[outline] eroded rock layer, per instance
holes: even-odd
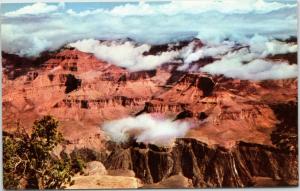
[[[60,121],[60,129],[66,140],[64,144],[57,148],[57,152],[63,151],[69,154],[80,152],[87,161],[100,160],[111,171],[121,169],[134,171],[136,177],[141,179],[145,187],[162,187],[175,185],[176,179],[187,187],[234,187],[276,185],[298,185],[297,142],[298,138],[297,121],[297,78],[257,81],[234,79],[219,75],[212,75],[198,71],[178,70],[180,62],[166,63],[154,70],[133,72],[98,59],[94,55],[65,47],[53,52],[44,53],[38,58],[25,58],[6,53],[2,53],[3,67],[2,91],[3,99],[3,129],[7,132],[12,132],[21,125],[30,132],[33,121],[44,115],[51,114]],[[133,117],[148,113],[161,115],[174,121],[189,121],[192,125],[183,139],[176,140],[172,147],[161,147],[139,143],[106,146],[108,139],[101,127],[104,122],[131,116]],[[158,55],[167,50],[179,50],[187,46],[191,42],[181,42],[173,46],[163,45],[152,46],[144,55]],[[295,54],[272,55],[266,59],[284,61],[295,65]],[[206,57],[192,62],[191,67],[198,68],[214,62],[215,58]],[[199,48],[204,44],[197,39],[192,39]]]
[[[195,139],[186,138],[182,139],[177,139],[173,147],[160,147],[153,145],[148,145],[137,143],[118,145],[113,146],[112,152],[104,162],[105,166],[109,169],[129,169],[134,171],[137,177],[141,179],[146,184],[151,184],[160,182],[174,175],[182,175],[187,178],[191,179],[194,187],[245,187],[254,186],[256,182],[254,181],[253,177],[268,177],[274,180],[280,181],[282,185],[290,185],[297,184],[298,176],[298,172],[294,169],[297,165],[297,157],[292,153],[281,150],[275,147],[243,142],[238,142],[235,147],[229,150],[223,147],[217,146],[212,147]]]

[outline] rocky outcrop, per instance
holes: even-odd
[[[291,53],[281,54],[271,55],[266,58],[277,61],[288,61],[288,63],[292,65],[293,64],[297,64],[297,52],[293,53]]]
[[[86,163],[94,161],[102,161],[106,160],[107,156],[107,153],[103,152],[98,152],[94,150],[87,148],[83,148],[79,149],[75,148],[70,154],[70,157],[74,159],[78,158],[82,159]],[[66,154],[63,150],[60,154],[61,158],[62,157]]]
[[[65,136],[75,140],[84,132],[86,134],[99,133],[99,124],[105,121],[145,113],[159,113],[175,120],[177,115],[182,120],[188,120],[196,124],[189,135],[211,144],[224,144],[230,141],[242,140],[265,144],[272,144],[269,137],[276,119],[268,104],[272,103],[295,100],[297,92],[297,79],[281,80],[273,80],[258,82],[230,79],[223,76],[209,76],[200,72],[190,73],[186,71],[178,71],[171,67],[161,68],[152,71],[130,72],[124,69],[97,59],[93,55],[81,52],[75,49],[62,49],[42,58],[37,62],[31,61],[25,58],[11,58],[5,57],[4,66],[21,66],[18,62],[23,64],[30,63],[35,67],[15,79],[8,79],[9,75],[5,73],[3,78],[4,128],[10,128],[18,116],[18,120],[25,124],[30,124],[41,115],[50,113],[62,121]],[[18,72],[16,67],[11,71]],[[68,126],[75,128],[70,131]],[[190,115],[184,111],[191,111]],[[71,69],[75,65],[77,69]],[[170,44],[170,48],[174,47]]]
[[[72,185],[66,187],[66,189],[78,189],[82,190],[87,189],[134,189],[138,188],[142,186],[140,182],[141,181],[136,178],[133,177],[119,176],[99,175],[93,175],[89,176],[76,176],[72,178]]]
[[[97,59],[94,55],[82,52],[72,48],[63,48],[55,52],[42,54],[40,58],[32,59],[3,53],[3,128],[8,131],[19,123],[29,130],[34,120],[45,114],[53,114],[61,123],[60,130],[68,141],[65,149],[68,154],[81,156],[84,161],[101,161],[108,169],[108,173],[114,174],[136,176],[142,179],[145,184],[155,187],[171,186],[178,182],[186,187],[190,181],[194,187],[249,186],[254,185],[291,184],[290,180],[297,179],[297,90],[297,78],[290,79],[255,81],[227,78],[221,75],[211,76],[198,71],[197,68],[213,61],[213,58],[206,57],[192,63],[186,72],[177,70],[178,66],[182,65],[181,60],[175,60],[151,71],[130,72],[125,69]],[[140,114],[143,113],[154,113],[158,116],[193,123],[184,139],[178,139],[173,147],[160,147],[133,142],[126,145],[112,146],[103,151],[104,146],[107,138],[102,131],[100,125],[107,120],[112,120]],[[192,43],[196,49],[204,45],[198,39],[177,44],[159,45],[152,46],[144,55],[158,55],[165,51],[176,51]],[[288,60],[294,63],[295,53],[285,55],[276,55],[269,59]],[[191,69],[197,69],[193,73]],[[217,144],[221,146],[211,146]]]
[[[175,86],[185,86],[186,88],[195,87],[202,91],[204,97],[209,96],[211,95],[215,86],[214,80],[208,77],[197,74],[186,73],[180,72],[176,72],[168,79],[167,84],[174,84],[174,80],[176,82]]]
[[[212,57],[208,56],[208,57],[201,58],[197,60],[192,62],[189,67],[190,68],[194,71],[196,71],[200,69],[200,68],[212,63],[215,61],[216,61],[216,59]]]
[[[7,76],[9,80],[13,80],[17,78],[18,77],[25,75],[29,72],[39,68],[38,62],[35,62],[35,60],[27,58],[20,57],[20,56],[3,52],[2,53],[2,61],[3,73]]]
[[[32,72],[28,72],[27,75],[27,81],[32,81],[38,77],[38,72],[36,72],[30,71]]]
[[[192,180],[193,186],[198,187],[242,187],[253,186],[255,182],[253,180],[253,176],[270,177],[273,179],[288,180],[298,180],[297,167],[297,157],[291,153],[287,154],[274,147],[242,142],[239,142],[233,149],[229,150],[219,146],[212,147],[194,139],[186,139],[177,139],[173,147],[160,147],[153,145],[147,145],[140,143],[117,145],[113,148],[111,153],[103,164],[109,169],[132,169],[135,173],[137,177],[147,184],[151,184],[160,182],[171,176],[181,174],[185,177]]]
[[[275,180],[281,180],[285,181],[288,186],[288,181],[293,180],[298,180],[298,157],[295,153],[283,151],[282,149],[269,146],[251,143],[240,142],[235,150],[236,156],[241,157],[240,159],[243,161],[248,170],[252,176],[266,177],[270,177]]]
[[[94,99],[86,98],[78,96],[72,99],[64,99],[60,102],[54,105],[54,108],[59,108],[64,107],[73,108],[92,109],[96,109],[108,107],[114,107],[118,106],[123,107],[133,107],[137,106],[141,104],[145,101],[145,99],[139,98],[130,98],[123,96],[117,96],[110,98],[104,98]]]
[[[48,59],[46,63],[45,61],[42,65],[43,68],[47,70],[47,69],[49,70],[53,69],[58,66],[61,66],[63,70],[72,71],[74,72],[77,71],[77,62],[79,58],[75,51],[69,51],[66,49],[62,49],[56,54],[52,54]],[[68,54],[64,54],[63,52],[67,50]]]
[[[171,189],[189,188],[193,188],[193,185],[191,180],[187,178],[180,174],[179,175],[175,175],[168,178],[160,182],[152,184],[147,184],[142,187],[143,188],[157,188],[162,189],[160,188]]]
[[[154,102],[146,102],[143,110],[139,111],[136,115],[139,115],[143,113],[164,113],[169,112],[178,113],[184,110],[185,106],[187,106],[187,104],[180,103],[172,104],[165,103],[161,102],[157,102],[153,101]]]
[[[174,85],[176,83],[188,73],[184,71],[173,70],[175,71],[171,71],[171,75],[169,79],[167,79],[166,84],[167,85]]]
[[[126,78],[129,80],[135,81],[137,80],[141,80],[153,77],[156,75],[156,70],[151,70],[147,71],[142,71],[129,73],[128,77]]]
[[[188,110],[185,110],[181,112],[176,116],[175,120],[189,118],[193,117],[193,113],[192,112]]]
[[[298,103],[296,102],[290,102],[286,103],[282,103],[270,106],[273,109],[276,116],[279,121],[277,125],[276,124],[276,129],[272,132],[271,137],[273,144],[280,148],[284,151],[289,152],[298,153],[298,128],[297,120],[295,120],[298,116]]]
[[[154,45],[151,46],[150,50],[143,53],[144,56],[152,55],[156,55],[159,54],[163,52],[170,51],[176,51],[181,49],[186,46],[191,42],[189,41],[181,41],[177,43],[168,44]],[[198,39],[194,39],[196,44],[197,41],[198,45],[199,46],[203,46],[202,42]]]
[[[106,171],[108,172],[108,175],[115,176],[122,176],[131,177],[135,177],[135,175],[134,171],[130,170],[122,169],[117,169],[115,170],[110,170]]]
[[[83,172],[86,175],[107,175],[107,172],[104,166],[101,162],[97,161],[92,161],[87,163],[86,162]]]

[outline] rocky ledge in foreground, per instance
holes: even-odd
[[[191,180],[194,187],[239,187],[260,186],[260,180],[269,179],[268,186],[289,186],[298,185],[298,170],[297,153],[281,150],[275,147],[243,142],[239,142],[230,150],[224,148],[219,146],[211,146],[191,138],[181,138],[176,140],[174,146],[169,148],[156,146],[151,144],[146,145],[141,143],[119,144],[112,143],[109,147],[111,151],[107,158],[103,162],[107,169],[129,169],[134,171],[137,178],[141,179],[144,185],[157,185],[172,176],[177,175],[183,176]]]

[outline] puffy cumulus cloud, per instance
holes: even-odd
[[[173,121],[169,119],[159,119],[154,117],[149,114],[145,114],[135,117],[129,117],[125,118],[104,123],[102,128],[105,132],[113,141],[118,142],[125,142],[130,139],[134,139],[138,142],[149,143],[159,145],[168,145],[172,144],[175,138],[180,138],[185,136],[190,126],[188,122]]]
[[[53,12],[58,10],[63,4],[59,4],[59,6],[53,5],[49,5],[45,3],[39,2],[34,4],[26,6],[15,11],[9,12],[5,14],[4,15],[8,17],[16,17],[24,15],[35,15],[49,13]]]
[[[200,1],[192,1],[188,3],[186,3],[183,1],[174,1],[174,3],[170,6],[166,6],[165,9],[167,10],[167,14],[177,14],[181,12],[191,12],[195,14],[204,12],[213,11],[217,11],[223,13],[251,13],[249,12],[266,13],[272,11],[278,10],[279,9],[293,7],[294,5],[282,3],[280,2],[269,2],[262,0],[244,0],[242,4],[240,1],[234,0],[212,0],[206,1],[208,0]]]
[[[137,45],[130,41],[124,41],[126,42],[118,41],[111,41],[101,42],[97,40],[91,39],[85,39],[87,40],[82,40],[69,44],[69,46],[74,47],[82,52],[93,53],[96,57],[100,59],[116,65],[122,67],[126,68],[132,71],[147,70],[155,69],[157,67],[168,61],[172,60],[178,56],[178,51],[171,51],[163,52],[157,55],[150,55],[144,56],[143,53],[149,51],[151,47],[150,45],[146,44]]]
[[[92,38],[97,39],[106,39],[131,38],[141,43],[156,44],[160,44],[197,37],[206,42],[221,42],[225,39],[229,39],[235,41],[246,41],[250,37],[257,33],[268,38],[287,38],[292,35],[296,36],[297,26],[297,3],[273,2],[261,0],[246,0],[242,2],[238,0],[202,0],[200,1],[174,1],[162,4],[151,3],[129,4],[120,5],[110,9],[105,9],[85,10],[78,12],[67,8],[62,5],[54,4],[37,3],[12,12],[2,14],[2,47],[4,51],[21,55],[32,56],[37,56],[40,52],[48,50],[54,50],[67,43],[79,40]]]
[[[185,70],[189,67],[191,63],[203,58],[210,57],[217,58],[223,55],[228,52],[233,48],[234,48],[235,44],[234,42],[225,41],[220,44],[215,44],[209,45],[209,44],[199,48],[196,47],[198,46],[194,43],[192,41],[188,46],[183,48],[180,52],[180,56],[183,60],[183,62],[184,64],[179,67],[178,70]]]
[[[125,4],[108,9],[83,10],[79,12],[69,9],[63,4],[56,4],[36,3],[2,15],[2,22],[1,39],[3,51],[24,56],[38,56],[41,52],[49,50],[56,50],[67,43],[81,51],[92,53],[98,58],[133,71],[154,69],[162,64],[180,58],[184,61],[179,70],[189,69],[191,63],[205,57],[212,57],[220,59],[199,69],[212,74],[223,74],[229,77],[259,80],[295,77],[297,73],[297,66],[264,60],[269,55],[292,53],[297,52],[297,45],[277,40],[277,38],[285,39],[291,36],[296,36],[297,30],[297,4],[284,1],[246,0],[242,2],[237,0],[204,0],[202,1],[176,1],[160,4],[151,3]],[[150,55],[144,56],[143,53],[149,50],[152,44],[160,44],[190,39],[196,37],[206,44],[201,48],[192,43],[181,50],[163,52],[157,55]],[[122,39],[131,38],[137,43],[116,41],[100,42],[93,39]],[[239,45],[249,47],[238,50],[234,49]]]
[[[111,10],[106,10],[100,9],[92,11],[84,11],[79,13],[80,16],[87,14],[98,14],[99,12],[106,13],[119,16],[147,15],[163,14],[164,15],[190,14],[198,14],[206,12],[214,11],[222,13],[230,14],[235,13],[241,14],[242,13],[267,13],[273,11],[279,10],[279,9],[295,7],[295,4],[289,4],[282,2],[273,2],[261,0],[244,0],[242,4],[239,0],[203,0],[199,1],[171,1],[173,2],[154,6],[148,4],[144,2],[140,2],[139,4],[124,4],[126,5],[116,7]]]
[[[223,41],[222,43],[212,44],[208,44],[202,47],[198,47],[195,44],[191,43],[181,51],[180,56],[184,59],[184,64],[177,69],[182,70],[186,70],[188,69],[193,71],[193,66],[189,65],[193,62],[206,57],[212,57],[218,60],[199,69],[200,71],[209,73],[213,75],[218,74],[222,74],[228,77],[251,80],[280,79],[297,77],[297,63],[290,63],[291,65],[285,62],[274,62],[267,59],[269,55],[296,53],[298,48],[296,43],[289,43],[273,39],[268,39],[267,37],[255,34],[252,38],[250,38],[240,42],[243,44],[229,41]],[[196,66],[196,70],[198,70]]]
[[[298,66],[294,64],[290,65],[284,62],[276,62],[262,59],[261,55],[254,53],[250,53],[247,48],[243,48],[237,51],[230,52],[226,55],[220,60],[214,62],[214,63],[207,65],[200,69],[202,72],[206,72],[212,74],[224,75],[228,77],[249,80],[260,80],[275,79],[279,79],[294,78],[298,76]]]
[[[270,54],[274,55],[279,54],[293,53],[297,52],[298,48],[297,44],[290,43],[286,43],[278,41],[271,41],[266,43],[266,48],[265,52],[266,54]]]
[[[276,40],[270,40],[265,37],[259,35],[255,35],[254,37],[249,40],[249,42],[250,48],[252,52],[261,53],[261,56],[273,55],[280,54],[293,53],[297,52],[298,47],[297,44],[293,43],[288,43]]]
[[[67,45],[73,47],[83,52],[94,54],[97,58],[118,66],[126,68],[131,71],[149,70],[157,68],[163,64],[171,61],[173,62],[179,58],[183,60],[183,64],[177,70],[185,70],[189,69],[191,63],[200,59],[208,57],[212,57],[219,60],[201,69],[201,71],[207,72],[211,74],[223,74],[229,77],[254,80],[265,79],[274,79],[294,77],[297,68],[294,66],[290,66],[286,63],[281,63],[268,61],[263,61],[268,55],[283,54],[293,52],[297,52],[297,45],[292,43],[287,43],[275,40],[268,41],[267,39],[257,35],[251,39],[250,38],[249,44],[241,45],[229,41],[225,41],[220,44],[210,44],[200,47],[193,41],[187,46],[180,50],[174,51],[168,51],[162,52],[156,55],[144,55],[142,54],[150,50],[151,45],[147,44],[140,44],[129,41],[101,41],[93,39],[80,40]],[[270,75],[265,72],[262,72],[258,66],[256,71],[250,68],[258,65],[270,72],[274,72],[274,76]],[[279,70],[288,71],[283,75],[278,75]],[[272,64],[276,65],[275,67],[271,67]]]
[[[186,63],[190,63],[206,57],[216,57],[224,54],[231,50],[234,46],[234,43],[230,42],[231,43],[226,43],[214,46],[204,46],[204,47],[197,50],[196,51],[189,54],[186,54],[186,57],[184,57],[184,62]]]

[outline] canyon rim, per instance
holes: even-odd
[[[95,189],[154,188],[221,188],[298,186],[298,125],[297,0],[281,0],[213,0],[189,1],[124,1],[118,2],[2,3],[1,22],[2,68],[2,130],[4,143],[4,175],[8,188],[33,188],[32,174],[26,172],[40,162],[28,153],[33,146],[19,155],[20,134],[32,141],[41,126],[46,128],[45,135],[39,134],[39,141],[49,141],[51,123],[63,137],[47,154],[49,164],[70,164],[70,181],[66,177],[58,180],[57,175],[46,175],[55,179],[49,183],[37,184],[39,188]],[[11,169],[21,172],[18,183],[13,183],[9,173]],[[37,180],[45,178],[43,173]],[[56,183],[63,180],[62,184]]]

